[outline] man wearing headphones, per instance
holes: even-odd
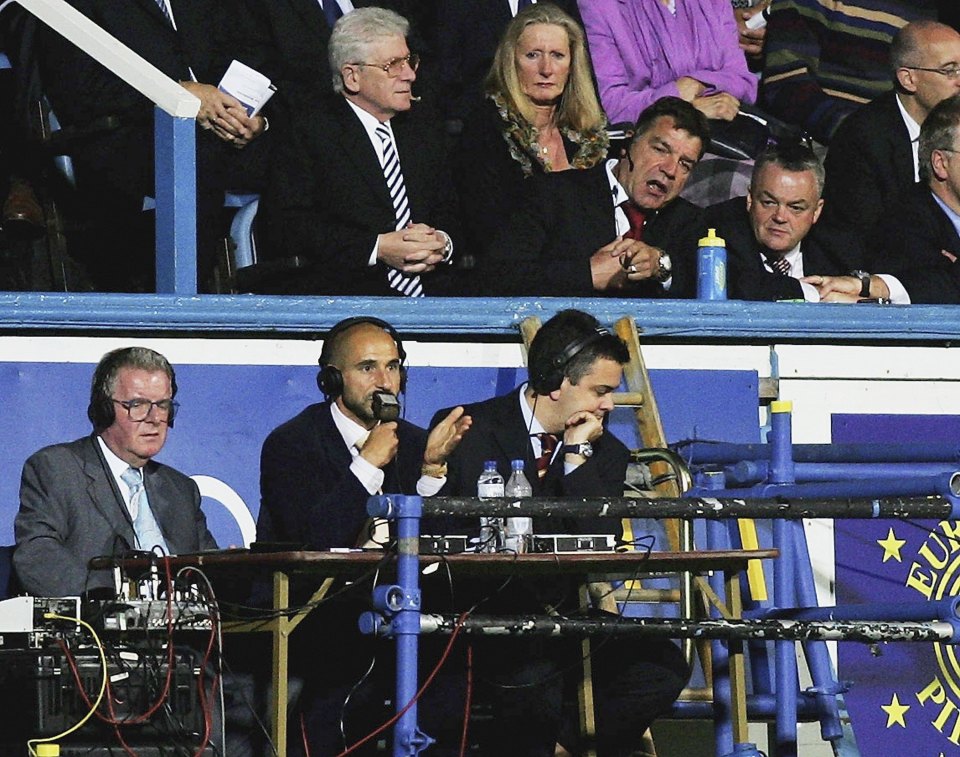
[[[506,480],[513,459],[522,459],[535,496],[591,497],[622,496],[629,454],[624,444],[605,429],[605,418],[613,408],[612,394],[621,384],[622,366],[630,360],[626,345],[588,313],[565,309],[544,324],[532,342],[528,356],[529,381],[510,393],[464,408],[474,421],[470,432],[448,458],[448,481],[441,494],[475,497],[477,481],[486,460],[494,460]],[[558,743],[575,755],[583,752],[577,738],[575,696],[576,681],[581,672],[579,641],[555,640],[488,639],[475,641],[476,669],[484,671],[475,696],[491,699],[495,725],[489,732],[483,754],[549,757]],[[608,641],[594,646],[593,661],[599,756],[635,755],[640,748],[640,738],[655,718],[669,710],[690,674],[679,648],[668,640]],[[483,599],[482,611],[490,614],[536,612],[538,603],[561,612],[577,612],[577,590],[564,581],[528,581],[515,576],[509,587]],[[609,533],[616,524],[609,519],[534,520],[534,533]],[[458,604],[464,604],[471,589],[462,586]]]
[[[450,412],[430,433],[398,417],[397,394],[405,390],[406,354],[398,334],[390,324],[374,317],[355,317],[337,323],[326,336],[319,361],[318,384],[327,402],[313,404],[271,432],[264,443],[261,458],[261,504],[257,528],[258,540],[293,542],[315,550],[384,545],[390,540],[387,529],[371,524],[365,511],[368,498],[378,492],[433,495],[443,486],[447,459],[472,423],[459,407]],[[357,616],[370,605],[368,585],[361,590],[342,593],[312,612],[293,639],[294,671],[305,679],[303,699],[304,729],[312,754],[329,755],[339,753],[389,716],[383,696],[393,675],[390,663],[381,657],[391,652],[357,630]],[[364,672],[378,655],[380,659],[372,676]],[[362,678],[364,685],[353,688]]]
[[[261,458],[261,506],[258,524],[259,541],[296,541],[316,550],[364,545],[372,536],[365,527],[367,498],[379,492],[433,495],[443,486],[447,458],[472,423],[461,407],[451,411],[429,436],[424,430],[396,416],[396,396],[405,390],[406,354],[398,334],[387,322],[370,316],[342,320],[327,334],[319,361],[318,385],[328,401],[312,405],[270,433],[264,443]]]
[[[71,596],[114,587],[111,571],[88,569],[90,558],[137,550],[171,554],[217,548],[201,510],[199,489],[189,477],[153,460],[163,447],[175,417],[177,388],[174,369],[163,355],[144,347],[129,347],[107,352],[96,367],[92,381],[88,416],[93,425],[93,435],[42,449],[27,459],[22,473],[19,511],[14,522],[16,546],[13,559],[18,578],[26,591],[37,596]]]

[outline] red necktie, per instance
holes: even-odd
[[[624,234],[625,238],[641,241],[643,236],[643,229],[646,217],[646,213],[631,201],[625,201],[619,205],[623,210],[630,225],[630,229]]]
[[[537,436],[541,445],[541,452],[536,461],[537,472],[540,479],[544,478],[550,466],[554,452],[556,448],[558,440],[555,435],[547,433],[539,433]]]

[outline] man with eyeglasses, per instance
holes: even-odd
[[[330,38],[329,53],[335,93],[331,98],[304,102],[283,139],[264,204],[265,230],[270,255],[301,258],[305,265],[269,283],[268,291],[307,294],[376,295],[417,297],[445,292],[444,272],[453,255],[457,223],[456,202],[437,132],[411,109],[420,58],[407,47],[408,21],[394,12],[379,8],[359,8],[337,20]]]
[[[826,228],[841,228],[865,236],[869,234],[887,207],[919,180],[918,144],[921,126],[932,108],[940,101],[960,92],[960,33],[947,25],[931,21],[916,21],[903,27],[894,37],[890,53],[895,89],[877,98],[850,116],[838,129],[825,159],[826,181],[824,189],[825,207],[822,222]]]
[[[878,275],[858,270],[853,277],[809,277],[808,281],[817,286],[823,300],[845,302],[882,299],[898,304],[960,304],[960,267],[956,262],[960,254],[960,94],[941,101],[931,110],[920,129],[919,148],[921,181],[901,197],[898,203],[889,209],[878,223],[869,240],[867,264],[869,270],[886,272]]]
[[[841,275],[857,267],[858,262],[843,258],[852,245],[823,236],[818,220],[825,204],[821,196],[824,179],[823,167],[811,147],[797,140],[769,146],[756,159],[748,195],[731,199],[708,209],[703,232],[712,227],[726,243],[728,296],[732,299],[765,301],[802,300],[817,302],[820,298],[815,286],[801,280],[805,274]]]
[[[632,140],[620,159],[612,159],[586,170],[553,172],[531,178],[525,199],[484,252],[480,294],[488,296],[585,296],[692,297],[695,289],[695,263],[685,251],[694,246],[702,215],[700,209],[679,196],[695,164],[699,161],[710,139],[706,116],[678,97],[663,97],[644,110],[638,118]]]
[[[937,0],[848,0],[844,2],[821,0],[785,0],[772,3],[767,27],[765,63],[760,88],[760,104],[776,117],[800,126],[821,144],[831,144],[835,132],[843,120],[862,106],[890,89],[887,64],[892,39],[900,28],[913,21],[937,18]]]
[[[175,419],[177,389],[174,369],[161,354],[140,346],[109,351],[99,362],[93,374],[88,415],[94,428],[91,436],[41,449],[27,460],[22,473],[19,510],[14,523],[16,546],[13,559],[18,579],[26,591],[37,596],[73,596],[112,590],[114,585],[111,571],[88,569],[90,558],[138,550],[169,554],[214,549],[218,546],[207,528],[196,484],[187,476],[152,459],[161,451]]]

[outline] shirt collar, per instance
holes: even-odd
[[[941,198],[931,191],[931,195],[947,216],[959,235],[960,235],[960,215],[946,204]]]
[[[333,421],[343,440],[348,450],[355,454],[360,444],[364,441],[370,431],[346,416],[340,409],[335,401],[330,401],[330,408]]]
[[[347,103],[357,116],[366,131],[371,142],[379,149],[381,144],[380,140],[376,135],[376,131],[377,127],[382,125],[386,127],[390,133],[392,140],[393,134],[390,120],[381,123],[376,117],[354,103],[350,99],[344,98]]]
[[[625,190],[616,177],[614,170],[616,166],[620,161],[617,159],[610,159],[605,162],[606,173],[610,187],[611,194],[614,207],[617,207],[630,199]]]
[[[527,429],[529,429],[529,434],[536,434],[545,433],[543,426],[533,414],[533,410],[527,400],[526,396],[527,382],[520,386],[519,398],[520,406],[524,424]]]
[[[907,129],[911,142],[918,141],[920,134],[920,125],[909,113],[904,106],[899,95],[897,93],[896,98],[897,105],[902,119]]]

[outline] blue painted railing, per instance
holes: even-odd
[[[344,317],[372,313],[393,323],[402,333],[416,336],[473,335],[516,335],[517,324],[528,315],[547,318],[562,308],[575,307],[587,310],[609,325],[624,315],[635,316],[644,341],[680,342],[741,341],[778,342],[790,341],[931,343],[944,344],[960,339],[960,308],[949,306],[837,305],[794,303],[703,302],[699,301],[541,298],[519,299],[497,298],[353,298],[234,295],[179,296],[168,294],[145,295],[28,293],[0,293],[0,332],[61,330],[90,332],[141,331],[236,333],[319,334]]]

